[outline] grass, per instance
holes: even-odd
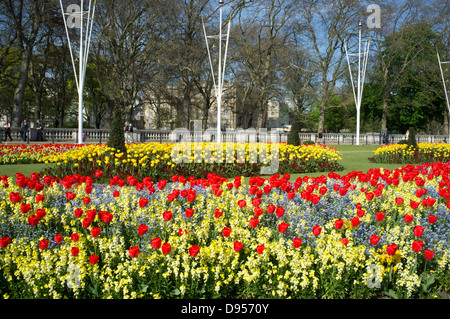
[[[358,146],[346,145],[337,145],[336,148],[341,151],[341,155],[342,159],[341,163],[344,167],[344,171],[336,172],[341,175],[344,175],[349,172],[354,171],[359,171],[366,172],[372,168],[376,168],[377,164],[372,163],[367,159],[373,155],[373,153],[380,145],[362,145]],[[47,166],[44,164],[16,164],[14,165],[0,165],[0,176],[5,175],[13,177],[19,172],[27,176],[35,172],[40,172]],[[315,177],[327,174],[329,172],[315,172],[317,173],[297,174],[291,174],[291,178],[294,179],[305,176]],[[402,166],[401,164],[383,164],[379,166],[385,169],[392,170]]]

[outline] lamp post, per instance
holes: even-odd
[[[81,1],[80,5],[74,4],[67,5],[67,11],[64,11],[62,0],[60,0],[60,4],[63,17],[66,34],[68,41],[69,47],[78,93],[78,129],[77,140],[79,144],[83,144],[83,94],[88,57],[92,32],[93,22],[95,11],[96,1],[88,0],[88,10],[84,11],[84,1],[82,0]],[[80,35],[79,43],[78,70],[77,70],[70,37],[68,29],[78,28]]]
[[[207,36],[205,26],[203,22],[203,28],[208,54],[215,91],[215,94],[217,102],[217,135],[216,142],[221,144],[221,108],[223,88],[224,78],[226,63],[230,30],[230,23],[228,23],[228,28],[226,36],[226,42],[225,51],[222,64],[222,43],[224,36],[222,33],[222,9],[224,2],[223,0],[219,0],[219,9],[220,19],[219,36]],[[219,38],[219,54],[218,61],[217,84],[209,46],[208,38]]]
[[[345,44],[345,48],[352,87],[356,106],[357,114],[356,141],[356,145],[360,145],[359,141],[360,135],[360,113],[362,97],[368,58],[370,43],[370,38],[365,44],[363,53],[361,50],[362,42],[362,23],[360,19],[358,24],[359,30],[359,44],[358,53],[354,54],[349,54]],[[357,92],[355,92],[355,86],[349,56],[352,55],[358,55],[358,63],[357,86]]]

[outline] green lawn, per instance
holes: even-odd
[[[341,162],[344,167],[344,171],[336,172],[342,176],[351,171],[359,171],[366,172],[372,168],[380,167],[391,170],[403,166],[399,164],[384,164],[380,166],[377,164],[371,163],[368,159],[379,146],[377,145],[362,145],[358,146],[346,145],[335,145],[336,148],[341,151],[342,162]],[[15,173],[20,172],[29,177],[31,173],[42,171],[45,167],[45,164],[18,164],[16,165],[0,165],[0,176],[5,175],[14,177]],[[307,176],[314,177],[327,174],[329,172],[316,172],[318,173],[298,174],[292,174],[291,178],[295,179],[299,177]]]

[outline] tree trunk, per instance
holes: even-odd
[[[14,104],[12,125],[20,128],[22,121],[22,117],[23,103],[25,91],[28,79],[28,72],[32,54],[32,50],[28,47],[25,51],[24,49],[21,56],[21,61],[19,69],[20,74],[17,86],[14,93]]]

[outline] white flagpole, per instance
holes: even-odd
[[[447,90],[445,80],[444,73],[442,68],[442,64],[446,63],[450,63],[450,61],[448,62],[441,62],[440,57],[438,52],[437,54],[438,60],[441,73],[444,90],[444,92],[446,99],[448,109],[449,113],[449,138],[448,143],[450,143],[450,104]]]
[[[89,0],[88,5],[87,16],[85,20],[84,1],[82,0],[81,1],[79,8],[79,12],[65,12],[62,0],[60,0],[60,4],[70,51],[78,93],[78,125],[77,140],[79,144],[83,144],[83,92],[85,81],[88,58],[92,32],[96,1],[92,4],[92,0]],[[68,29],[73,27],[80,28],[79,57],[79,65],[78,70],[76,69],[74,55],[73,56],[72,46]],[[76,22],[72,25],[68,26],[66,19],[66,15],[76,20],[79,19],[79,23]],[[69,5],[73,8],[78,8],[78,5]]]
[[[222,40],[223,42],[222,21],[223,14],[222,12],[223,0],[219,0],[220,25],[219,34],[218,36],[207,36],[205,26],[203,22],[203,29],[206,43],[213,81],[214,82],[215,94],[217,102],[217,133],[216,142],[220,144],[222,140],[221,133],[221,121],[222,97],[224,82],[224,77],[227,58],[228,47],[230,30],[230,21],[228,24],[228,28],[226,36],[225,57],[222,56]],[[215,38],[218,37],[219,41],[219,55],[218,60],[217,81],[214,73],[214,69],[212,61],[211,56],[208,40],[208,38]]]

